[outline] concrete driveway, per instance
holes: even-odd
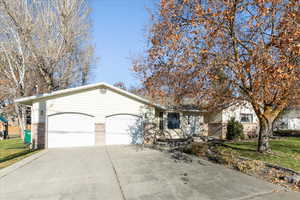
[[[264,200],[300,199],[300,193],[285,192],[280,188],[268,183],[209,162],[195,158],[192,163],[176,162],[170,158],[169,154],[148,149],[138,150],[132,146],[110,146],[108,147],[74,148],[64,149],[51,149],[26,164],[11,168],[10,172],[5,175],[0,176],[0,199],[7,200],[97,200],[194,200]]]

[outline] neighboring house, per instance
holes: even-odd
[[[5,116],[5,118],[8,122],[8,133],[9,137],[21,137],[23,136],[23,132],[21,126],[20,128],[19,123],[17,117],[12,110],[12,104],[5,104],[2,108],[6,107],[6,110],[1,110],[1,107],[0,110],[0,116]],[[31,109],[29,108],[27,109],[26,110],[26,125],[27,123],[26,129],[30,129],[30,123],[31,125],[30,119],[31,121]]]
[[[217,113],[209,113],[194,109],[168,109],[164,106],[156,104],[146,99],[116,87],[103,83],[98,83],[74,88],[57,91],[51,93],[17,99],[16,102],[24,105],[31,106],[31,120],[32,142],[35,148],[45,148],[66,147],[123,144],[128,144],[141,143],[144,137],[149,143],[158,138],[183,138],[193,135],[205,135],[219,137],[223,138],[226,133],[226,124],[230,117],[235,117],[242,122],[246,130],[253,128],[256,121],[256,118],[252,111],[243,107],[234,106]]]
[[[300,131],[300,106],[296,106],[294,107],[288,108],[284,110],[275,122],[274,125],[274,130],[276,131],[280,130],[287,131]]]
[[[8,134],[8,120],[5,118],[1,116],[0,117],[0,139],[6,139],[6,138]]]

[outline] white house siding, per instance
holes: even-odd
[[[169,110],[169,111],[163,113],[163,123],[164,121],[163,129],[162,133],[163,133],[161,138],[176,139],[180,138],[184,138],[191,135],[197,134],[201,134],[203,130],[203,118],[202,114],[196,112],[192,112],[186,111],[185,112],[174,110]],[[169,129],[168,126],[168,116],[167,118],[168,113],[174,113],[172,112],[179,113],[180,117],[180,128],[176,129]],[[157,112],[156,119],[156,123],[159,124],[159,116]],[[188,116],[190,116],[190,124],[188,124]],[[157,111],[160,112],[162,111]]]
[[[242,123],[244,130],[244,134],[251,137],[257,134],[258,128],[258,119],[255,112],[250,103],[244,103],[244,104],[233,106],[223,110],[222,113],[222,117],[223,129],[222,138],[225,138],[227,133],[227,124],[229,120],[233,117],[238,121]],[[249,123],[241,122],[241,114],[252,114],[253,118],[253,119],[252,123]]]
[[[289,130],[300,130],[300,118],[292,118],[288,120],[288,124]]]
[[[32,113],[32,123],[36,123],[45,122],[45,116],[53,115],[58,113],[62,113],[73,112],[82,113],[94,116],[96,123],[105,123],[105,117],[116,114],[126,114],[141,115],[146,109],[146,105],[137,101],[114,92],[108,89],[105,94],[101,94],[99,89],[97,89],[61,97],[53,99],[49,99],[43,102],[38,102],[33,104]]]
[[[296,107],[297,108],[290,108],[285,110],[274,123],[274,129],[277,130],[295,130],[299,131],[300,129],[300,108]]]
[[[236,120],[240,121],[241,117],[241,113],[246,114],[252,114],[253,116],[253,123],[257,123],[258,121],[258,119],[251,105],[249,104],[250,103],[241,105],[233,106],[232,106],[223,110],[222,113],[222,122],[225,123],[227,123],[233,116]]]

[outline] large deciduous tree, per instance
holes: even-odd
[[[4,102],[9,105],[14,105],[14,112],[18,116],[21,127],[24,121],[24,110],[13,103],[15,98],[61,89],[67,88],[71,86],[85,84],[88,80],[93,53],[93,49],[89,41],[90,23],[89,14],[90,10],[85,0],[0,0],[0,80],[1,82],[0,91],[2,95],[0,101]]]
[[[179,102],[186,97],[194,99],[199,107],[209,106],[211,108],[221,107],[228,103],[241,102],[250,102],[259,120],[260,126],[258,144],[258,151],[263,152],[270,150],[268,139],[272,132],[272,124],[280,112],[287,106],[296,101],[299,96],[300,60],[300,0],[161,0],[157,11],[153,16],[154,21],[150,30],[149,39],[151,44],[144,61],[139,62],[134,68],[143,79],[145,85],[153,95],[173,96]]]

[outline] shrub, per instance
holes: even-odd
[[[236,118],[231,118],[228,123],[227,126],[227,133],[226,138],[229,140],[231,140],[244,139],[243,125],[239,122],[234,119]]]

